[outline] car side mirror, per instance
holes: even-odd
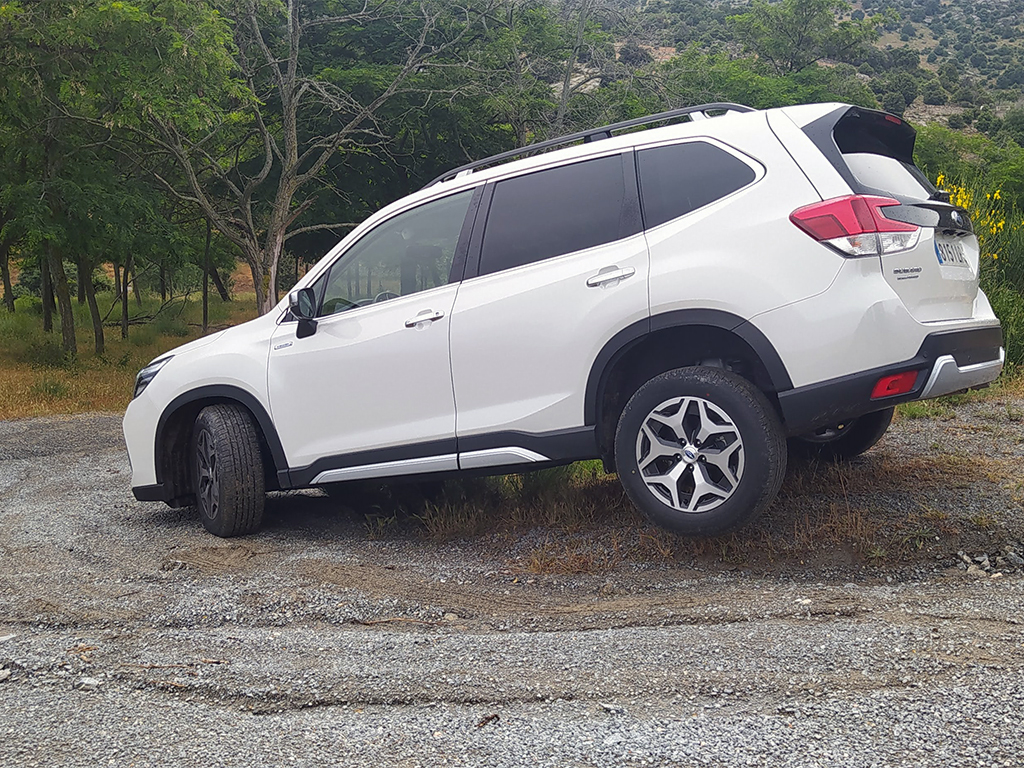
[[[289,293],[289,308],[293,316],[298,320],[297,337],[304,338],[312,335],[316,332],[317,323],[315,319],[316,313],[316,297],[313,288],[306,287]]]

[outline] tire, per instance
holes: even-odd
[[[872,447],[883,437],[892,420],[894,408],[887,409],[849,420],[841,424],[825,428],[811,435],[790,438],[790,449],[797,457],[830,461],[851,459],[862,454]]]
[[[758,517],[775,498],[785,476],[787,459],[786,441],[779,417],[764,395],[745,379],[719,368],[691,367],[671,370],[648,381],[631,397],[620,415],[613,445],[620,481],[632,502],[655,524],[684,536],[715,536],[734,530]],[[697,479],[703,487],[699,497]],[[675,416],[678,426],[670,425]],[[668,478],[659,482],[652,477]]]
[[[243,407],[226,404],[205,407],[196,418],[192,441],[192,454],[197,508],[204,526],[210,533],[220,537],[231,537],[249,534],[259,529],[263,517],[265,498],[264,472],[258,434],[249,413]]]

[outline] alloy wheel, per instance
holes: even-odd
[[[215,520],[219,512],[220,482],[216,454],[211,436],[206,430],[201,430],[198,435],[196,446],[197,460],[197,496],[203,513],[208,519]]]
[[[723,409],[707,400],[697,397],[675,397],[661,403],[644,418],[636,442],[636,457],[641,476],[648,490],[660,501],[678,511],[689,513],[703,513],[718,507],[734,494],[742,478],[744,467],[744,450],[742,438],[733,420]]]

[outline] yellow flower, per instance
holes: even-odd
[[[997,189],[994,193],[994,198],[995,200],[999,200],[1000,198],[1000,190]]]

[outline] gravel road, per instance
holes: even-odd
[[[965,570],[955,549],[930,551],[907,567],[890,561],[880,567],[846,557],[811,568],[796,560],[764,568],[701,560],[627,561],[597,573],[567,576],[528,573],[509,553],[545,535],[532,530],[440,544],[404,530],[375,539],[363,519],[314,492],[276,495],[269,502],[267,528],[257,536],[232,541],[211,538],[188,512],[133,501],[117,415],[91,415],[0,423],[0,765],[7,766],[610,766],[1024,766],[1024,577],[1016,567]],[[987,553],[993,559],[1024,532],[1012,474],[1021,452],[1020,426],[999,411],[992,430],[976,430],[924,419],[898,422],[879,451],[921,461],[951,434],[970,451],[972,434],[1004,471],[987,470],[968,486],[927,496],[938,520],[977,515],[981,504],[999,508]],[[994,406],[974,403],[960,409],[959,426],[980,423]],[[772,516],[784,528],[795,502],[793,493]]]

